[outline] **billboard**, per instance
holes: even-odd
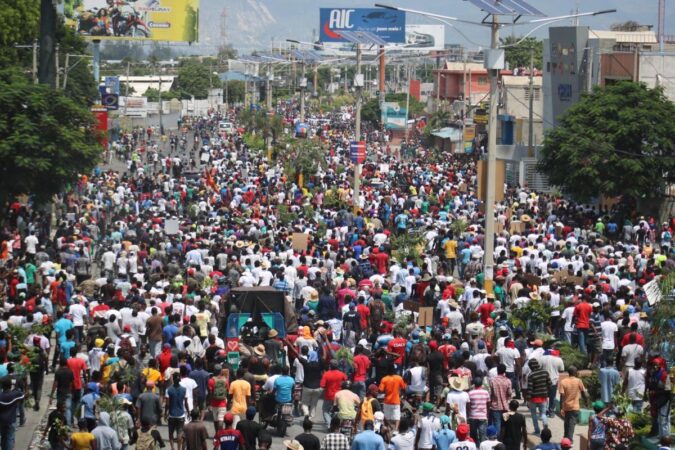
[[[386,46],[386,50],[424,51],[429,51],[444,50],[445,46],[445,26],[441,24],[406,24],[405,29],[405,42]]]
[[[371,32],[388,43],[406,43],[405,12],[378,8],[320,8],[320,42],[350,42],[341,35],[340,31],[358,31]]]
[[[79,34],[90,39],[128,39],[185,42],[194,42],[198,41],[199,11],[199,0],[64,0],[63,12],[67,26],[74,28]]]
[[[401,108],[397,102],[386,102],[383,104],[382,115],[382,121],[386,129],[396,129],[403,130],[406,126],[407,112],[405,108]]]

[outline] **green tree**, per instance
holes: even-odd
[[[223,83],[224,96],[225,94],[229,104],[243,102],[245,95],[245,82],[240,80],[230,80]]]
[[[520,44],[513,46],[523,38],[521,37],[508,36],[500,40],[503,47],[505,45],[505,59],[510,68],[523,67],[529,67],[530,63],[531,53],[534,57],[534,67],[541,70],[543,61],[543,41],[537,39],[533,37],[527,37]]]
[[[172,90],[176,91],[180,98],[189,98],[193,96],[197,99],[206,99],[208,96],[208,90],[212,81],[211,74],[208,65],[205,65],[196,60],[184,60],[179,67],[177,73],[177,77],[175,81],[175,85]]]
[[[610,196],[624,195],[634,199],[646,197],[657,198],[664,196],[665,187],[675,180],[675,157],[674,153],[675,125],[675,105],[665,97],[661,89],[649,89],[643,84],[623,81],[616,84],[595,89],[591,94],[587,94],[567,111],[557,127],[548,133],[545,139],[539,167],[548,176],[550,181],[578,199],[586,199],[602,194]]]
[[[88,173],[96,164],[102,150],[95,131],[95,121],[91,113],[59,90],[55,90],[45,85],[35,85],[22,78],[10,76],[9,72],[0,74],[0,102],[3,106],[0,112],[0,159],[4,162],[0,167],[0,206],[4,206],[14,196],[22,194],[32,194],[37,202],[45,202],[54,194],[60,192],[70,183],[76,181],[79,174]]]
[[[59,66],[68,71],[65,93],[78,103],[84,105],[92,103],[92,100],[98,96],[97,84],[92,75],[91,69],[89,64],[90,60],[86,58],[81,60],[73,58],[69,58],[69,67],[64,67],[67,54],[83,55],[88,53],[87,50],[88,44],[76,31],[61,24],[57,31],[57,39],[61,48],[60,53],[60,58]],[[60,80],[63,81],[63,75]]]
[[[31,44],[33,39],[37,36],[39,22],[40,0],[0,0],[0,52],[14,52],[14,44]]]

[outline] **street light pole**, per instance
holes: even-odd
[[[493,293],[494,265],[494,241],[495,223],[494,210],[496,183],[496,151],[498,92],[498,85],[499,69],[489,69],[490,87],[487,162],[485,206],[485,222],[484,275],[484,287],[489,293]],[[493,21],[491,29],[491,51],[494,55],[498,50],[499,40],[499,25],[497,16],[493,16]]]
[[[529,86],[529,100],[528,123],[528,157],[534,157],[534,141],[533,118],[534,87],[534,50],[532,47],[530,50],[530,63]]]
[[[362,87],[361,72],[361,51],[360,44],[356,43],[356,66],[355,83],[354,81],[356,96],[355,127],[355,141],[359,142],[361,135],[361,110],[362,104],[361,91]],[[354,170],[354,182],[353,205],[353,210],[356,214],[360,206],[360,180],[362,168],[362,163],[356,163]]]
[[[405,142],[408,143],[409,133],[409,112],[410,96],[411,74],[411,66],[406,63],[407,86],[406,99],[406,107],[405,130]]]
[[[300,101],[300,122],[304,124],[305,116],[305,91],[307,82],[305,75],[305,64],[303,59],[301,63],[301,68],[300,91],[301,96]]]

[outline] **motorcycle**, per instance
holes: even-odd
[[[275,428],[279,437],[285,437],[287,428],[292,425],[293,417],[293,403],[283,403],[277,405],[276,411],[274,415],[266,419],[262,420],[263,427],[271,426]]]
[[[141,19],[140,14],[132,8],[126,11],[114,10],[111,16],[112,17],[113,31],[116,36],[139,37],[148,38],[150,35],[150,31],[147,25]]]

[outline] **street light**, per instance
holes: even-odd
[[[495,219],[494,214],[496,171],[496,153],[498,82],[499,71],[504,65],[504,46],[499,47],[499,29],[507,23],[499,23],[498,16],[503,14],[488,14],[493,16],[493,22],[475,22],[429,12],[380,4],[374,6],[387,9],[401,11],[424,16],[448,25],[454,28],[463,35],[451,22],[463,23],[491,28],[491,43],[485,62],[490,78],[489,124],[488,133],[487,182],[485,200],[485,224],[484,277],[486,290],[491,293],[493,288]],[[566,19],[587,16],[593,16],[615,12],[615,9],[594,12],[580,13],[549,18],[537,19],[521,22],[516,22],[520,15],[510,25],[522,25],[539,24],[517,43],[519,43],[539,28]]]

